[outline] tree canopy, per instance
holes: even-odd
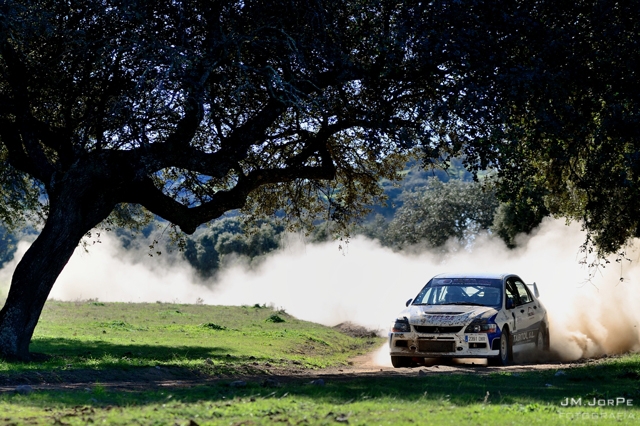
[[[409,74],[425,66],[405,58],[401,45],[396,46],[395,11],[384,12],[384,5],[353,2],[309,5],[305,2],[169,2],[163,5],[125,1],[103,2],[86,1],[60,2],[5,2],[2,29],[2,139],[9,167],[38,181],[51,202],[55,185],[70,187],[60,177],[77,168],[79,174],[93,168],[93,185],[100,188],[108,210],[120,202],[139,205],[181,227],[186,233],[229,210],[250,204],[251,209],[270,211],[283,207],[293,215],[316,213],[320,201],[331,203],[332,214],[348,214],[368,198],[355,195],[377,195],[375,176],[389,174],[388,164],[397,147],[425,126],[416,117],[415,102],[430,87]],[[339,183],[339,193],[317,181]],[[364,22],[350,20],[361,12]]]
[[[580,0],[571,3],[542,0],[470,2],[468,21],[457,21],[453,30],[477,39],[461,45],[473,47],[464,50],[462,68],[452,71],[457,77],[448,103],[451,114],[459,113],[468,128],[475,130],[466,150],[469,165],[481,168],[490,167],[497,171],[500,198],[522,207],[530,204],[529,213],[547,210],[553,214],[582,222],[589,235],[589,244],[593,244],[601,255],[616,251],[631,238],[640,236],[640,82],[637,71],[640,60],[640,11],[635,2]]]

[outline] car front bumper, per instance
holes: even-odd
[[[499,356],[499,349],[500,333],[489,334],[485,333],[449,333],[435,334],[411,332],[389,332],[389,339],[390,356],[401,356],[421,358],[434,358],[438,357],[457,358],[485,358]]]

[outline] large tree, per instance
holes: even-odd
[[[450,78],[445,67],[451,52],[444,20],[438,16],[450,12],[440,4],[362,0],[352,1],[209,1],[54,0],[6,1],[0,3],[0,179],[4,198],[0,213],[7,224],[29,212],[44,219],[41,231],[16,268],[6,302],[0,314],[0,356],[28,360],[30,339],[50,290],[80,241],[95,227],[105,223],[131,223],[150,213],[165,219],[187,233],[233,209],[243,208],[252,215],[283,211],[286,216],[308,222],[320,214],[345,223],[381,194],[376,181],[381,177],[394,178],[394,171],[404,163],[401,155],[420,139],[436,150],[434,105],[442,100],[440,89]]]

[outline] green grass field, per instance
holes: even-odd
[[[413,374],[400,376],[384,372],[380,374],[325,376],[323,385],[309,383],[322,368],[346,366],[353,357],[379,348],[385,339],[349,336],[334,329],[296,319],[281,311],[261,306],[225,307],[198,305],[101,303],[94,301],[73,303],[50,301],[46,307],[32,343],[32,351],[50,356],[33,363],[0,363],[0,424],[31,425],[139,424],[146,425],[331,425],[514,424],[640,424],[640,355],[610,358],[557,372],[552,370],[515,373],[498,369],[470,370],[470,374]]]

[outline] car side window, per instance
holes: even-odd
[[[525,284],[519,281],[516,281],[515,284],[516,285],[520,300],[520,304],[525,304],[529,303],[533,301],[533,299],[528,289],[527,289]]]
[[[509,299],[513,300],[514,304],[514,306],[518,306],[520,303],[517,289],[513,281],[509,280],[508,280],[505,287],[506,299],[504,300],[509,300]]]

